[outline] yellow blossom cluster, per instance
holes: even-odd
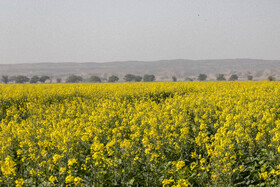
[[[0,85],[0,186],[175,186],[248,186],[252,185],[273,186],[280,184],[280,82],[233,82],[143,83],[87,84],[80,84]]]

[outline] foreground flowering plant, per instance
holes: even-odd
[[[280,183],[280,84],[276,82],[214,82],[196,83],[131,83],[109,84],[51,84],[29,85],[0,85],[0,185],[15,186],[195,186],[223,186],[276,185]]]

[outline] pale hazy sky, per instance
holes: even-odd
[[[209,59],[242,58],[280,59],[280,0],[0,0],[0,64],[17,63],[44,62],[98,62],[132,60],[186,59]]]

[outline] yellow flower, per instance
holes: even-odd
[[[165,179],[162,181],[163,187],[168,186],[175,182],[173,178],[172,177],[169,179]]]
[[[265,181],[268,177],[268,173],[267,172],[263,172],[262,174],[261,172],[261,176]]]
[[[84,164],[81,165],[81,170],[85,170],[86,172],[86,165]]]
[[[240,165],[239,168],[241,172],[245,169],[244,165]]]
[[[25,179],[22,178],[18,179],[15,181],[16,187],[22,187],[24,184],[24,180]]]
[[[42,156],[45,157],[47,156],[48,152],[46,150],[42,150],[41,153]]]
[[[74,159],[69,159],[68,161],[68,165],[69,167],[75,165],[73,164],[77,164],[77,159],[73,158]]]
[[[185,166],[185,162],[183,161],[178,161],[176,165],[177,171],[181,169]]]
[[[180,179],[177,181],[177,185],[174,186],[179,187],[187,187],[191,184],[190,183],[188,180],[184,179]]]
[[[197,165],[197,163],[196,162],[192,162],[190,166],[190,169],[193,170],[194,170],[194,169]]]
[[[83,182],[82,178],[78,177],[75,177],[74,180],[74,185],[77,185],[82,184],[82,180]]]
[[[13,160],[11,156],[9,156],[5,158],[5,162],[2,164],[1,169],[1,170],[4,176],[8,177],[10,175],[16,175],[16,164]]]
[[[17,155],[20,156],[23,154],[23,151],[20,149],[17,150]]]
[[[191,154],[191,158],[196,158],[197,156],[196,152],[192,152]]]
[[[53,156],[53,160],[54,164],[58,164],[56,163],[63,157],[60,155],[56,154]]]
[[[36,175],[36,171],[32,168],[29,172],[29,173],[32,177]]]
[[[57,177],[52,175],[49,177],[49,181],[52,183],[55,183],[53,182],[57,181]]]
[[[75,177],[71,175],[68,175],[65,179],[66,184],[70,184],[74,181]]]
[[[66,167],[61,167],[59,170],[59,174],[62,174],[66,172]]]

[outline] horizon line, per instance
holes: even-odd
[[[68,63],[71,64],[75,63],[79,64],[94,63],[100,64],[103,63],[111,63],[130,62],[151,62],[170,61],[182,60],[189,61],[202,61],[225,60],[255,60],[274,61],[280,61],[280,59],[276,60],[274,59],[250,58],[229,58],[211,59],[187,59],[179,58],[177,59],[169,59],[151,60],[125,60],[107,61],[100,62],[92,61],[62,61],[38,62],[31,62],[15,63],[11,63],[9,64],[5,63],[1,64],[0,62],[0,65],[17,65],[36,64],[64,64]]]

